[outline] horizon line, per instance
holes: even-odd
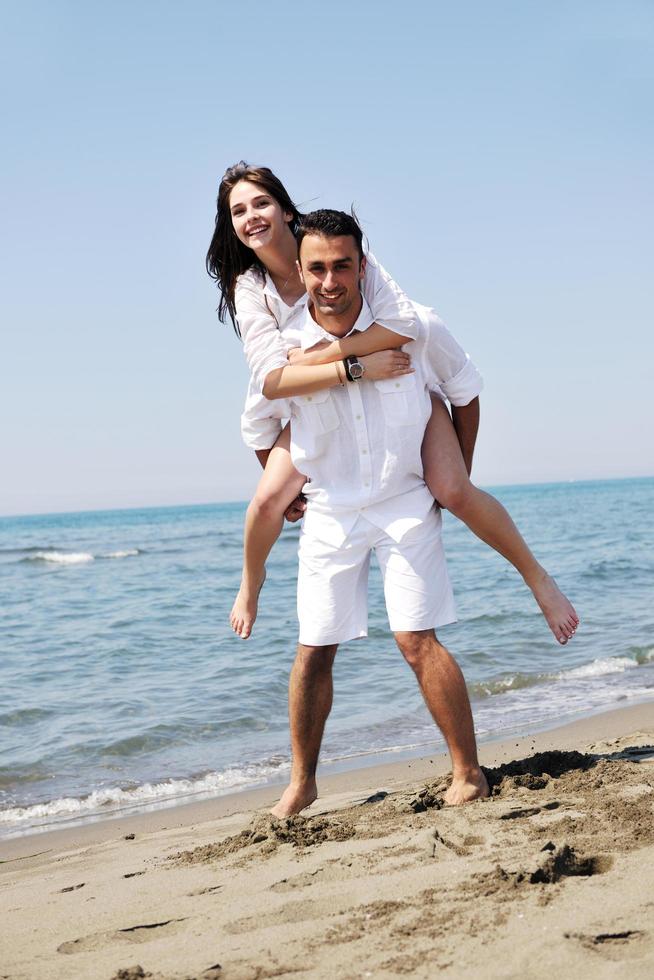
[[[93,507],[85,509],[75,509],[56,511],[41,511],[21,513],[0,514],[0,521],[21,518],[44,517],[52,517],[77,514],[95,514],[155,510],[209,507],[224,505],[239,505],[248,503],[246,498],[236,500],[219,500],[191,503],[179,503],[136,505],[112,507]],[[485,490],[502,489],[508,489],[516,487],[542,487],[614,482],[624,482],[634,480],[645,480],[654,479],[654,474],[616,477],[601,477],[581,479],[570,478],[566,480],[507,483],[479,484],[480,488]]]

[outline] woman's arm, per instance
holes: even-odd
[[[263,395],[270,400],[290,398],[337,386],[346,383],[345,368],[340,360],[325,365],[311,366],[288,366],[275,369],[268,374],[264,382]],[[413,372],[409,355],[399,350],[382,350],[361,358],[367,380],[383,380],[396,377]]]
[[[287,363],[287,346],[282,339],[278,323],[272,307],[266,303],[266,297],[263,291],[263,282],[259,280],[254,270],[250,270],[239,277],[235,291],[236,316],[243,342],[243,348],[253,382],[260,392],[265,378],[270,371]]]
[[[290,351],[288,356],[289,362],[293,365],[311,366],[329,364],[351,356],[362,357],[379,351],[398,349],[413,338],[401,335],[374,322],[367,330],[352,334],[344,338],[315,347],[307,351],[297,348]]]
[[[274,369],[267,374],[263,387],[263,396],[269,400],[282,399],[300,395],[306,395],[318,391],[344,384],[346,380],[345,370],[341,360],[329,364],[316,366],[292,366],[288,365]]]

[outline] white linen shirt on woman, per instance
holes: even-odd
[[[244,411],[241,418],[241,431],[244,442],[250,449],[261,450],[272,448],[281,430],[281,418],[289,418],[288,404],[282,401],[273,403],[264,398],[262,391],[265,378],[270,371],[287,365],[287,351],[296,344],[284,339],[283,330],[302,320],[307,302],[306,294],[292,306],[288,306],[281,298],[270,276],[266,273],[264,279],[254,268],[239,276],[235,291],[236,314],[250,373],[250,379]],[[374,321],[398,334],[415,339],[418,329],[414,308],[406,295],[372,255],[368,253],[361,291],[374,316]]]
[[[291,454],[295,467],[309,479],[303,490],[308,503],[302,532],[339,548],[344,543],[360,514],[398,543],[410,529],[423,522],[435,503],[423,478],[421,447],[431,409],[430,389],[437,388],[454,405],[466,405],[481,392],[483,382],[477,369],[434,311],[412,303],[418,327],[417,338],[404,345],[415,373],[381,381],[359,381],[289,399],[291,412]],[[307,306],[303,321],[291,329],[312,343],[321,338],[335,339],[318,327]],[[375,319],[365,300],[353,330],[366,330]]]

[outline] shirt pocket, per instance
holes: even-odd
[[[420,414],[417,399],[417,389],[416,378],[414,374],[408,374],[395,378],[387,379],[373,382],[379,393],[384,417],[386,424],[393,427],[406,426],[416,424],[420,421]]]
[[[339,415],[330,391],[324,390],[307,395],[295,396],[293,400],[296,404],[307,427],[315,434],[322,434],[330,432],[338,428],[340,421]]]

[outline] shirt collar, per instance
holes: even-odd
[[[331,334],[314,321],[308,302],[304,316],[303,328],[306,332],[316,337],[316,341],[325,339],[331,341],[338,339],[342,339]],[[354,324],[349,332],[344,336],[349,336],[355,332],[363,332],[376,321],[365,298],[362,295],[362,303],[361,310]]]

